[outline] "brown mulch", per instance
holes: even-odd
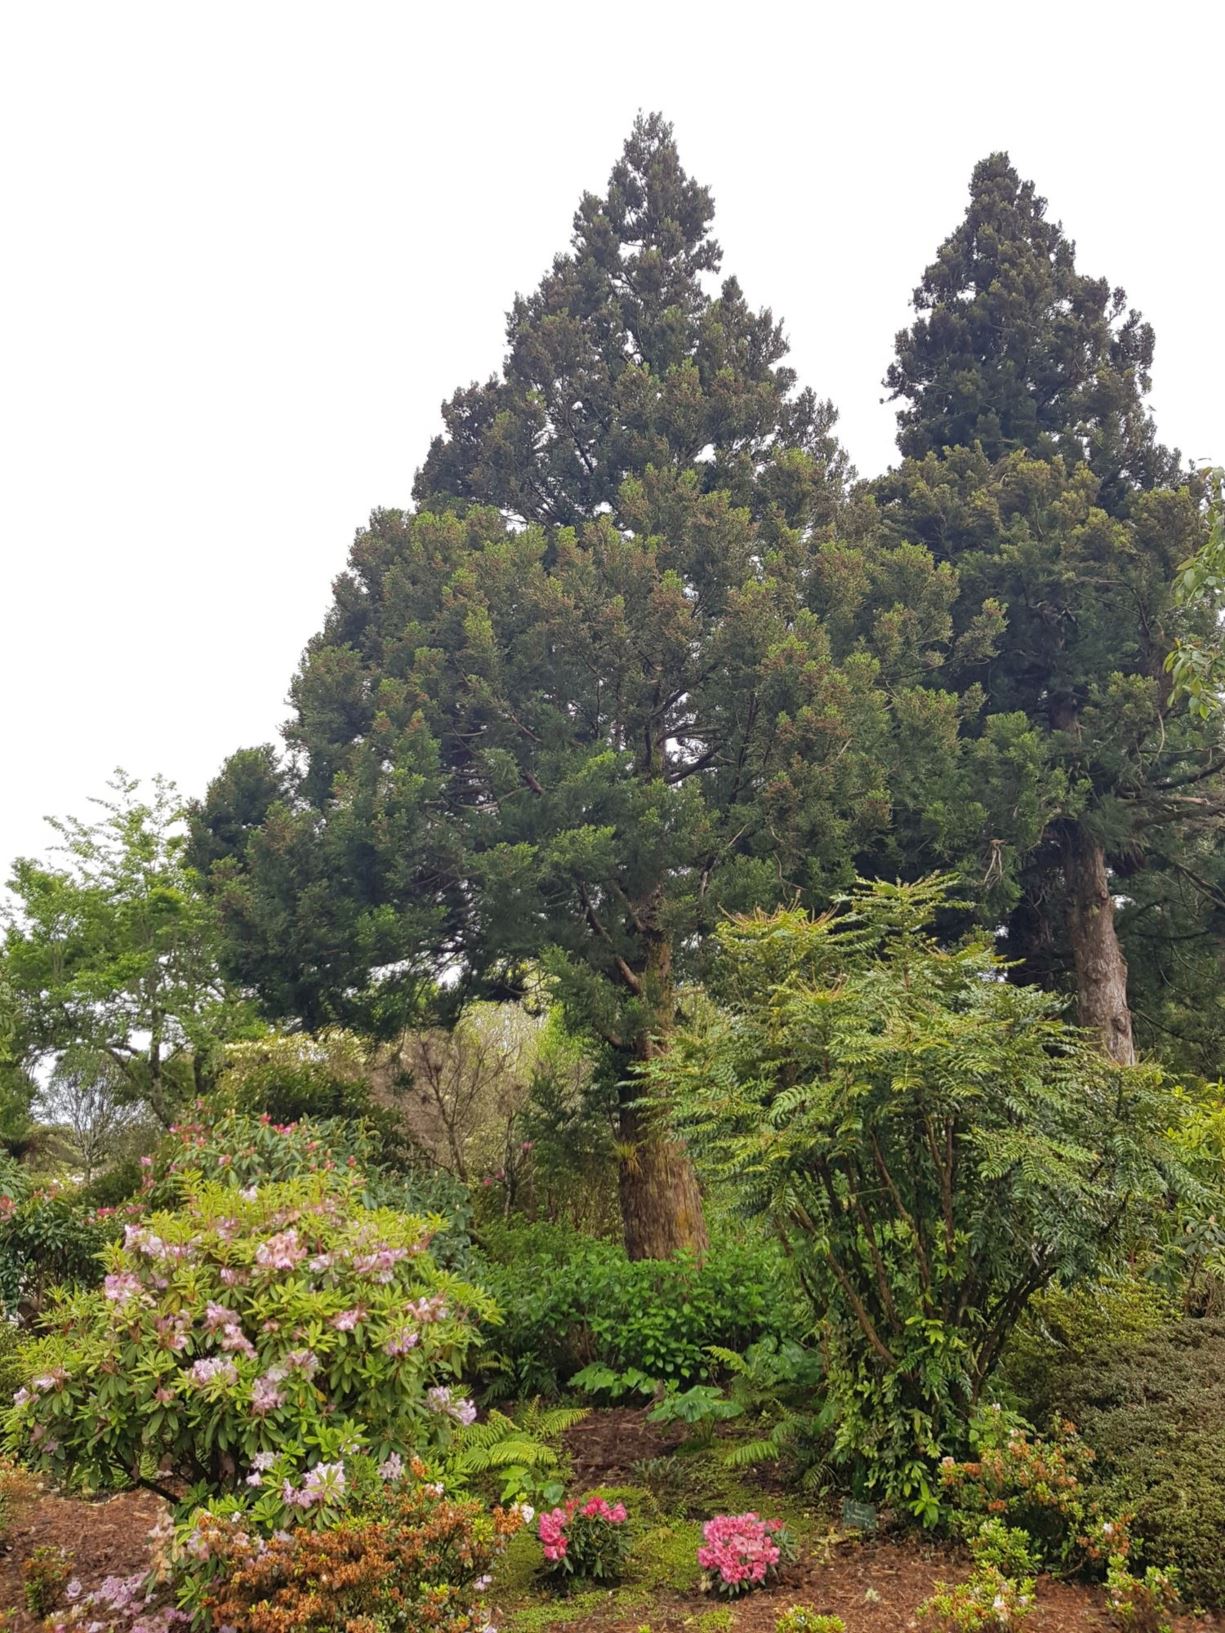
[[[21,1504],[0,1545],[0,1609],[16,1609],[15,1633],[32,1633],[40,1624],[25,1611],[21,1563],[39,1546],[61,1546],[69,1556],[73,1572],[87,1593],[98,1586],[105,1577],[130,1575],[149,1568],[148,1534],[165,1510],[166,1504],[152,1493],[139,1491],[91,1502],[38,1493]]]
[[[572,1463],[576,1490],[595,1485],[634,1484],[633,1473],[636,1462],[669,1454],[685,1437],[685,1426],[680,1424],[659,1425],[648,1422],[649,1407],[611,1407],[594,1410],[564,1435],[564,1444]]]

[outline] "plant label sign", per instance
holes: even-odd
[[[877,1510],[874,1505],[845,1498],[842,1504],[841,1516],[844,1527],[871,1532],[876,1530],[877,1523]]]

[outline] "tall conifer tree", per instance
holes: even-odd
[[[416,486],[417,512],[379,511],[358,537],[323,630],[310,644],[295,683],[289,739],[298,769],[276,798],[259,754],[227,768],[197,815],[197,844],[232,926],[233,973],[257,980],[270,1007],[391,1017],[423,967],[460,973],[462,991],[510,990],[529,960],[552,971],[571,1020],[602,1047],[618,1091],[622,1207],[630,1252],[654,1257],[703,1243],[701,1199],[686,1155],[644,1115],[633,1068],[666,1044],[675,1016],[675,990],[721,910],[793,898],[826,902],[890,823],[891,704],[928,671],[947,635],[956,580],[912,547],[876,556],[825,544],[846,472],[829,405],[796,388],[778,323],[747,305],[733,279],[708,288],[719,265],[709,194],[683,173],[669,126],[653,115],[637,122],[603,199],[583,198],[571,249],[510,313],[506,366],[492,381],[455,394]],[[957,729],[956,708],[916,713],[906,729],[916,745]],[[298,891],[310,891],[314,935],[298,907]]]
[[[1007,630],[987,663],[962,667],[957,683],[983,685],[990,710],[1022,710],[1041,734],[1060,801],[1025,869],[1025,889],[1009,920],[1009,944],[1025,978],[1051,980],[1060,945],[1067,943],[1083,1022],[1098,1028],[1110,1053],[1124,1062],[1135,1056],[1126,967],[1115,919],[1120,877],[1150,865],[1219,814],[1219,738],[1173,706],[1163,663],[1179,627],[1170,592],[1177,565],[1194,550],[1204,527],[1200,495],[1180,473],[1178,457],[1160,446],[1146,402],[1154,336],[1120,290],[1077,272],[1073,245],[1046,216],[1045,203],[1000,153],[976,166],[966,218],[942,246],[915,294],[916,321],[901,333],[886,383],[902,406],[898,443],[908,462],[877,486],[892,528],[957,567],[969,610],[987,596],[1004,606]]]

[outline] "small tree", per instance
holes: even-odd
[[[109,785],[114,797],[95,801],[102,813],[97,821],[48,819],[61,838],[59,866],[19,858],[10,883],[15,900],[3,914],[5,967],[26,1065],[57,1060],[65,1050],[83,1051],[109,1062],[128,1101],[145,1101],[159,1118],[168,1122],[185,1095],[208,1086],[218,1046],[245,1023],[244,1007],[224,985],[216,963],[216,915],[185,862],[181,807],[172,784],[156,778],[149,799],[140,798],[139,783],[119,771]]]
[[[126,1097],[125,1079],[109,1057],[69,1050],[62,1056],[38,1102],[42,1114],[68,1137],[72,1159],[79,1164],[83,1180],[87,1184],[119,1154],[126,1136],[133,1134],[141,1120],[141,1110]]]
[[[936,1511],[928,1474],[933,1458],[963,1446],[968,1421],[1016,1323],[1035,1294],[1054,1279],[1075,1282],[1100,1271],[1144,1222],[1142,1205],[1191,1187],[1170,1133],[1183,1113],[1155,1069],[1118,1067],[1059,1018],[1057,1000],[1004,980],[1004,964],[985,945],[939,948],[928,929],[948,897],[943,880],[861,887],[847,912],[814,919],[796,911],[736,920],[723,929],[716,992],[722,1007],[688,1026],[652,1072],[674,1095],[680,1127],[708,1166],[733,1179],[745,1205],[766,1214],[786,1240],[828,1347],[837,1423],[835,1454],[867,1489],[905,1497],[925,1518]]]

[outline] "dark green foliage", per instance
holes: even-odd
[[[1180,564],[1197,553],[1204,537],[1203,490],[1158,443],[1146,404],[1153,332],[1108,284],[1076,271],[1073,247],[1001,153],[975,168],[969,211],[915,291],[916,322],[900,335],[886,383],[908,404],[899,415],[903,466],[874,484],[888,530],[926,545],[957,570],[962,590],[954,622],[969,628],[984,604],[996,607],[1004,624],[991,648],[946,667],[939,681],[962,692],[982,688],[985,716],[1022,712],[1040,748],[1040,769],[1015,819],[996,829],[997,864],[1019,881],[1019,899],[1010,905],[1007,946],[1022,979],[1076,989],[1082,1023],[1097,1028],[1115,1059],[1135,1058],[1126,955],[1115,928],[1113,894],[1135,897],[1121,927],[1136,950],[1134,986],[1140,1036],[1205,1070],[1221,1027],[1196,1013],[1221,968],[1209,939],[1225,896],[1209,838],[1225,812],[1219,733],[1205,727],[1201,691],[1191,709],[1171,688],[1165,668],[1172,652],[1197,650],[1212,630],[1212,607],[1197,599],[1176,609],[1173,588]],[[1176,965],[1196,994],[1185,1006],[1169,1000]]]
[[[7,1408],[14,1394],[29,1381],[30,1368],[26,1360],[26,1336],[11,1319],[3,1318],[0,1322],[0,1410]]]
[[[1053,1405],[1073,1418],[1097,1455],[1096,1480],[1115,1508],[1133,1514],[1132,1529],[1142,1563],[1178,1566],[1189,1601],[1211,1605],[1225,1604],[1225,1415],[1225,1320],[1185,1320],[1131,1344],[1099,1343],[1082,1355],[1051,1367],[1033,1404],[1035,1411]]]
[[[701,1265],[684,1256],[668,1261],[631,1261],[618,1244],[582,1237],[564,1229],[539,1225],[491,1232],[485,1244],[491,1257],[481,1279],[498,1304],[502,1320],[489,1334],[492,1393],[520,1395],[555,1392],[583,1367],[596,1362],[619,1374],[632,1368],[661,1383],[695,1383],[711,1375],[709,1344],[741,1349],[765,1333],[789,1337],[799,1320],[795,1290],[781,1256],[767,1241],[717,1236]]]
[[[292,690],[295,713],[287,734],[299,768],[253,832],[246,783],[268,792],[263,761],[230,766],[198,815],[202,859],[224,829],[234,846],[209,872],[229,933],[229,969],[258,988],[268,1009],[317,1024],[344,1012],[365,1027],[399,1021],[431,972],[461,971],[454,995],[519,991],[530,964],[552,975],[569,1023],[607,1053],[614,1082],[667,1039],[678,971],[700,966],[704,938],[722,910],[793,898],[822,901],[851,877],[855,855],[887,841],[895,777],[907,853],[981,857],[989,807],[980,795],[1027,777],[1025,749],[1008,730],[984,730],[981,757],[959,755],[957,700],[933,698],[919,683],[943,660],[957,582],[921,549],[831,533],[843,472],[825,411],[795,386],[773,318],[749,313],[733,284],[710,297],[698,275],[716,264],[706,193],[684,177],[667,126],[652,118],[636,126],[604,201],[583,201],[572,257],[559,260],[535,297],[516,306],[505,378],[457,397],[417,487],[419,512],[378,511],[356,540],[323,629],[310,643]],[[637,1256],[702,1245],[701,1202],[682,1154],[667,1147],[623,1095],[618,1127],[626,1237]],[[939,777],[940,796],[927,801],[915,764]],[[990,641],[991,614],[968,646]]]
[[[97,1217],[79,1196],[71,1191],[58,1195],[39,1190],[0,1214],[0,1309],[9,1316],[34,1317],[43,1307],[53,1286],[94,1287],[102,1279],[102,1268],[98,1257],[104,1245],[119,1235],[117,1222]]]
[[[624,478],[650,469],[694,472],[703,492],[725,491],[733,504],[775,510],[792,526],[830,509],[846,461],[830,434],[835,412],[807,391],[795,393],[795,373],[782,365],[787,345],[770,312],[749,309],[734,278],[712,298],[703,281],[718,270],[722,253],[709,231],[714,211],[710,193],[682,170],[670,125],[654,113],[638,119],[602,198],[586,194],[575,217],[571,255],[559,255],[534,295],[517,297],[508,319],[508,350],[502,376],[458,392],[443,407],[446,432],[434,442],[413,493],[423,509],[446,497],[476,500],[538,523],[576,525],[609,507],[618,514]]]
[[[1153,1069],[1118,1069],[1058,1018],[1058,1006],[1040,992],[1008,984],[995,954],[980,944],[945,951],[931,939],[930,924],[946,893],[939,880],[918,885],[861,887],[844,915],[812,920],[797,912],[735,920],[720,932],[723,958],[714,978],[720,1011],[704,1006],[650,1076],[665,1085],[681,1127],[707,1168],[733,1185],[741,1208],[762,1213],[789,1242],[815,1320],[823,1322],[831,1395],[839,1412],[834,1454],[865,1487],[908,1499],[915,1512],[931,1519],[930,1460],[963,1444],[971,1411],[1030,1299],[1053,1279],[1073,1283],[1123,1255],[1123,1227],[1152,1234],[1171,1193],[1199,1194],[1172,1134],[1189,1112]]]
[[[1022,181],[1004,153],[995,153],[975,166],[966,217],[944,243],[914,294],[916,323],[897,337],[897,358],[885,376],[892,395],[909,403],[899,413],[899,445],[904,455],[921,458],[931,451],[979,444],[990,461],[1020,450],[1062,455],[1071,462],[1086,460],[1115,510],[1130,489],[1155,487],[1178,479],[1178,458],[1157,444],[1152,420],[1144,405],[1154,348],[1154,332],[1126,302],[1125,291],[1076,271],[1074,244],[1045,215],[1046,204],[1030,181]]]
[[[78,1202],[86,1209],[113,1209],[132,1199],[140,1191],[144,1173],[138,1157],[125,1157],[111,1166],[87,1185],[83,1185],[77,1194]]]

